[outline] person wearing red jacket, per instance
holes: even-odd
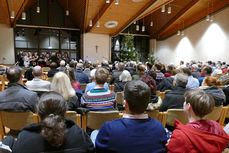
[[[215,105],[214,103],[214,99],[209,95],[202,90],[198,89],[190,90],[185,93],[185,97],[184,110],[188,118],[189,122],[185,125],[176,120],[174,124],[175,128],[172,134],[171,138],[166,147],[167,147],[168,153],[204,153],[208,152],[215,153],[219,153],[223,151],[226,147],[226,146],[229,141],[229,137],[223,129],[217,122],[210,120],[203,120],[202,117],[203,117],[212,111]]]

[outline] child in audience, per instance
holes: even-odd
[[[185,125],[176,120],[174,124],[176,129],[173,132],[170,140],[167,146],[168,153],[188,153],[192,152],[195,153],[199,152],[206,153],[204,152],[220,153],[225,149],[226,145],[229,140],[229,136],[225,133],[221,126],[217,122],[210,120],[203,120],[202,118],[206,115],[210,113],[213,109],[215,105],[214,100],[212,96],[199,89],[190,90],[185,93],[184,110],[188,118],[189,122]]]
[[[85,153],[90,153],[94,151],[93,145],[88,135],[72,121],[63,117],[67,109],[67,104],[64,98],[59,94],[55,92],[50,92],[42,95],[39,101],[37,108],[38,114],[42,122],[37,124],[32,124],[25,127],[19,135],[17,140],[14,145],[13,150],[14,153],[32,153],[49,152],[53,152],[78,153],[76,152]]]

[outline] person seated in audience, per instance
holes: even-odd
[[[136,70],[136,74],[132,76],[132,80],[137,80],[142,76],[145,74],[145,66],[142,64],[138,64]]]
[[[62,95],[67,102],[68,106],[68,110],[76,110],[79,106],[80,105],[74,89],[72,87],[69,77],[63,72],[59,72],[55,74],[52,81],[51,86],[52,91],[54,91]]]
[[[190,90],[185,93],[184,111],[188,118],[189,122],[185,125],[176,120],[174,124],[175,128],[173,132],[170,140],[167,146],[168,153],[183,153],[198,152],[205,153],[209,152],[214,153],[220,153],[224,150],[226,146],[229,141],[229,137],[223,129],[217,122],[211,120],[207,120],[201,119],[206,115],[212,112],[214,108],[215,104],[214,103],[214,99],[208,94],[202,90],[198,89]]]
[[[68,75],[71,82],[72,86],[74,90],[81,90],[80,83],[76,80],[75,73],[75,72],[73,68],[69,68],[68,71]]]
[[[222,89],[217,87],[217,86],[221,85],[221,81],[217,80],[216,78],[211,76],[206,76],[208,77],[205,77],[204,81],[203,81],[201,89],[204,89],[205,92],[209,94],[214,98],[215,102],[215,106],[219,106],[223,105],[226,101],[226,97]]]
[[[50,91],[50,83],[51,82],[42,80],[42,68],[40,66],[36,66],[33,68],[33,72],[32,73],[34,77],[32,81],[28,81],[26,82],[26,86],[29,90],[38,91]]]
[[[115,108],[116,100],[115,93],[111,91],[104,88],[104,84],[107,80],[109,74],[108,70],[102,67],[101,67],[97,69],[95,73],[95,88],[83,94],[83,95],[81,98],[81,104],[91,110],[112,110]]]
[[[91,90],[92,89],[94,89],[96,84],[95,81],[95,73],[97,69],[93,69],[90,74],[90,75],[92,78],[92,82],[87,84],[86,86],[85,93]],[[104,83],[104,88],[107,90],[109,90],[109,87],[107,82]]]
[[[85,68],[83,72],[84,73],[88,76],[89,79],[91,79],[90,72],[91,72],[90,68],[90,64],[88,62],[85,64]]]
[[[25,78],[29,81],[33,80],[34,77],[32,73],[33,69],[33,67],[29,68],[29,69],[25,71],[24,75],[24,79]]]
[[[135,80],[133,81],[127,82],[124,90],[125,104],[126,114],[123,115],[123,118],[114,120],[109,122],[105,122],[99,131],[95,141],[96,153],[109,153],[113,152],[118,153],[140,153],[165,152],[165,145],[167,141],[166,133],[162,124],[157,119],[149,118],[147,114],[143,114],[150,100],[150,89],[147,84],[139,80]],[[92,133],[93,136],[97,134]]]
[[[124,63],[120,62],[121,63],[118,63],[117,71],[113,71],[113,73],[109,82],[109,84],[113,84],[119,82],[119,77],[123,71],[124,71],[125,67]]]
[[[222,73],[221,65],[219,64],[217,64],[216,67],[212,73],[211,76],[215,77],[220,76],[224,73]]]
[[[194,64],[192,64],[191,67],[192,75],[193,77],[198,79],[200,76],[200,72],[198,70],[198,65]]]
[[[168,77],[172,76],[172,72],[175,68],[173,64],[169,64],[167,67],[167,73],[164,73],[165,78],[166,77]]]
[[[145,72],[146,74],[150,71],[152,70],[152,66],[154,65],[150,64],[152,63],[146,62],[146,68]]]
[[[6,89],[2,92],[0,92],[0,110],[15,112],[23,112],[30,111],[35,112],[35,107],[38,101],[38,98],[37,93],[34,92],[29,90],[26,88],[21,84],[22,80],[22,76],[20,68],[16,66],[15,66],[8,68],[6,72],[7,78],[9,81],[8,88]]]
[[[130,81],[132,80],[132,78],[130,72],[126,70],[124,70],[119,77],[119,82],[118,82],[113,85],[115,85],[114,92],[122,92],[124,89],[125,84]]]
[[[205,77],[210,76],[211,76],[212,70],[213,69],[209,66],[205,66],[202,70],[201,75],[202,73],[202,76],[198,78],[199,82],[200,87],[201,86],[203,81]]]
[[[77,63],[76,70],[75,69],[76,81],[77,79],[80,83],[81,84],[89,83],[89,79],[87,75],[88,74],[83,73],[82,69],[83,71],[83,64],[81,63]]]
[[[142,78],[138,79],[144,82],[149,86],[151,90],[151,94],[154,95],[156,95],[156,89],[157,91],[156,82],[149,74],[146,74],[144,75],[140,77]],[[147,72],[150,73],[150,71]]]
[[[112,72],[111,68],[109,66],[109,62],[107,60],[103,60],[101,64],[101,68],[102,67],[108,70],[109,74]]]
[[[185,100],[184,95],[184,94],[186,90],[186,86],[188,81],[188,77],[182,73],[177,73],[179,74],[176,74],[173,81],[174,89],[167,93],[166,94],[160,107],[159,106],[159,111],[167,111],[169,109],[181,109],[183,108],[183,104]]]
[[[131,75],[132,76],[136,74],[136,69],[134,68],[135,64],[134,61],[130,61],[125,69],[129,71]]]
[[[166,77],[164,75],[161,71],[162,65],[159,63],[157,63],[153,66],[155,67],[156,76],[156,80],[155,80],[157,85]]]
[[[67,68],[65,66],[65,62],[66,61],[62,60],[60,62],[60,67],[56,68],[61,72],[65,72]]]
[[[37,108],[38,115],[41,119],[41,123],[37,123],[26,126],[19,135],[12,149],[13,153],[27,153],[38,152],[36,153],[45,152],[57,152],[74,153],[78,152],[87,153],[93,153],[94,149],[93,145],[88,135],[79,127],[71,120],[64,117],[67,109],[67,104],[64,98],[59,94],[55,92],[49,92],[42,95],[39,101]]]
[[[57,68],[57,63],[53,62],[50,64],[50,66],[51,70],[49,71],[48,72],[48,77],[51,78],[55,75],[55,73],[59,72],[59,70]]]
[[[186,89],[194,89],[199,88],[199,83],[198,79],[197,79],[192,76],[192,72],[191,69],[186,67],[187,68],[184,68],[182,69],[184,74],[188,76],[188,82],[186,86]]]
[[[173,71],[172,69],[171,76],[169,77],[165,77],[159,84],[158,86],[157,84],[157,90],[161,90],[159,91],[164,92],[166,90],[173,90],[174,88],[173,84],[174,76],[181,71],[178,69],[174,69]]]

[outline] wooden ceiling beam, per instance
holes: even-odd
[[[170,25],[177,20],[187,11],[200,0],[193,0],[191,1],[183,8],[172,18],[163,26],[161,26],[163,27],[152,36],[156,38],[157,38],[158,35],[162,32]]]
[[[83,31],[84,32],[86,32],[86,28],[87,24],[88,20],[87,22],[88,16],[89,2],[89,0],[85,0],[86,5],[85,3],[84,17]]]
[[[95,26],[96,24],[99,20],[105,13],[110,7],[114,1],[115,0],[110,0],[110,3],[108,4],[104,2],[104,4],[101,9],[100,9],[98,13],[100,14],[98,15],[97,15],[93,18],[92,22],[93,24],[90,28],[89,24],[88,27],[86,31],[86,32],[90,32]]]
[[[23,3],[22,3],[20,8],[16,14],[16,15],[13,21],[13,27],[17,26],[16,25],[17,20],[18,20],[26,6],[29,1],[30,0],[24,0]]]
[[[0,4],[1,2],[0,7],[3,11],[5,20],[5,22],[10,28],[11,24],[10,19],[9,8],[7,0],[0,0]]]
[[[147,10],[148,12],[148,9],[152,7],[156,1],[157,0],[151,0],[141,9],[131,18],[120,28],[115,32],[111,35],[114,36],[115,36],[124,30],[132,24],[133,22],[134,21],[144,14]]]

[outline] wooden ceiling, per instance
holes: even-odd
[[[229,5],[229,0],[118,0],[119,4],[115,6],[115,0],[110,0],[110,3],[106,3],[106,0],[57,0],[64,10],[69,9],[71,18],[77,26],[81,28],[82,32],[88,32],[105,34],[109,34],[113,36],[123,31],[134,22],[137,21],[141,25],[145,24],[147,32],[144,34],[149,34],[151,38],[160,39],[164,39],[176,33],[179,29],[183,29],[204,18],[209,14],[213,13]],[[0,0],[0,23],[6,24],[10,26],[15,26],[16,23],[22,12],[25,6],[25,10],[31,8],[31,6],[36,5],[38,0]],[[118,25],[113,28],[108,28],[103,25],[108,21],[117,21]],[[15,12],[15,19],[10,19],[10,13],[13,9]],[[165,4],[166,12],[161,12],[161,7]],[[167,13],[168,7],[171,7],[172,13],[170,14]],[[96,23],[99,21],[100,23],[100,27],[96,27]],[[93,25],[89,26],[90,19],[93,21]],[[153,21],[153,26],[149,26],[151,21]]]

